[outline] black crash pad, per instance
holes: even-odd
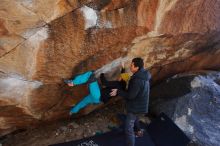
[[[156,146],[187,146],[187,145],[190,141],[190,140],[181,130],[168,116],[163,113],[161,113],[156,119],[151,122],[147,129],[148,132],[154,142]]]
[[[52,145],[53,146],[126,146],[125,143],[125,139],[124,134],[122,130],[113,130],[113,131],[105,133],[106,134],[97,135],[92,137],[79,140],[63,143]],[[145,136],[136,138],[136,145],[139,146],[155,146],[147,132],[146,131],[144,135]]]
[[[160,115],[147,126],[142,123],[140,127],[145,128],[145,132],[143,137],[140,137],[136,138],[136,146],[187,146],[190,140],[173,122],[172,120],[167,117],[164,113],[161,113]],[[53,146],[126,146],[125,143],[125,137],[124,133],[122,129],[123,125],[119,128],[111,131],[100,135],[95,135],[95,136],[78,140],[58,144],[50,145]],[[125,120],[125,116],[120,116],[119,118],[123,121]]]

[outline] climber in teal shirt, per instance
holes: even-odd
[[[96,103],[94,104],[100,103],[100,96],[101,98],[100,88],[97,80],[94,75],[93,71],[89,71],[82,74],[75,76],[72,80],[68,80],[64,81],[70,86],[73,86],[82,84],[87,83],[89,88],[89,93],[90,94],[85,97],[70,110],[70,115],[71,115],[78,112],[79,110],[83,108],[89,104],[91,104]]]

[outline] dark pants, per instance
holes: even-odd
[[[128,113],[126,116],[125,127],[125,134],[126,142],[126,146],[135,146],[135,133],[133,132],[140,130],[139,118],[138,117],[140,116],[132,113]]]
[[[115,89],[113,88],[125,90],[126,86],[126,82],[122,80],[120,81],[109,81],[105,78],[104,74],[101,74],[100,76],[101,84],[106,87],[109,88]]]
[[[111,98],[110,94],[113,88],[114,89],[120,89],[125,90],[126,86],[126,82],[124,81],[109,81],[105,78],[104,74],[101,74],[100,78],[102,86],[106,86],[105,87],[101,89],[101,100],[105,103],[107,103],[110,98]]]

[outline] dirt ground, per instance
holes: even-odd
[[[9,135],[4,139],[1,142],[3,146],[46,146],[52,144],[60,143],[80,139],[84,137],[88,137],[105,132],[110,131],[109,127],[115,127],[119,124],[118,123],[116,116],[119,113],[124,113],[124,111],[125,107],[123,102],[119,100],[119,102],[111,104],[104,108],[91,113],[89,115],[76,119],[69,119],[55,122],[50,124],[38,126],[37,128],[30,128],[24,131],[18,132],[17,134],[13,134]]]

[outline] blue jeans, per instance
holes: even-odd
[[[134,126],[136,126],[136,128],[140,128],[139,127],[139,118],[137,117],[138,116],[132,113],[128,113],[126,116],[125,127],[125,134],[126,142],[126,146],[135,146],[135,139]],[[136,129],[138,130],[140,129]]]

